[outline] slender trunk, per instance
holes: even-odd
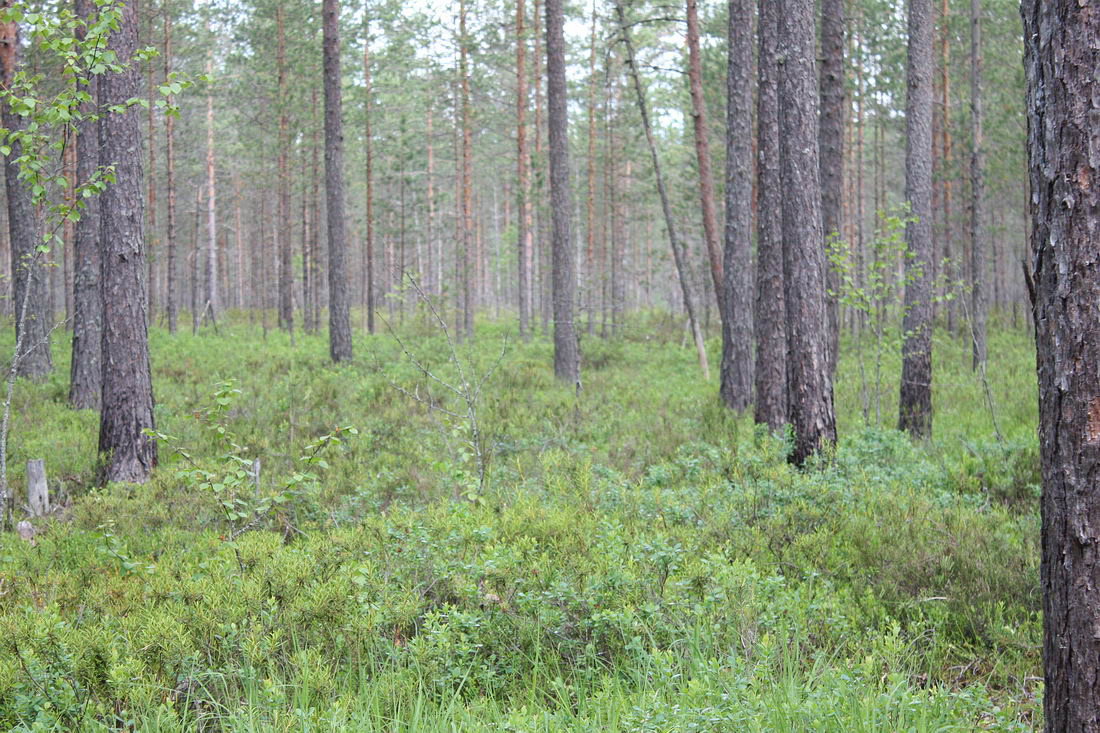
[[[166,278],[168,325],[170,333],[175,334],[178,326],[178,276],[176,230],[176,204],[174,130],[175,116],[167,113],[165,117],[166,198],[166,228],[165,235],[167,254],[167,269]],[[170,73],[172,46],[171,23],[171,13],[166,11],[164,31],[164,68],[166,79]],[[170,94],[166,100],[169,105],[174,104],[174,97]]]
[[[754,378],[753,339],[752,207],[753,179],[752,142],[752,93],[753,57],[752,46],[753,12],[752,0],[730,0],[728,27],[726,166],[726,208],[724,272],[717,272],[715,282],[722,322],[723,349],[720,376],[720,394],[725,404],[734,410],[743,411],[752,403]],[[696,113],[696,143],[702,186],[704,221],[714,218],[709,163],[700,83]],[[696,0],[689,0],[689,36],[691,32],[692,9]],[[699,66],[697,49],[692,67]],[[699,69],[693,69],[693,76],[699,76]]]
[[[220,310],[218,290],[217,228],[216,221],[217,210],[216,191],[216,164],[214,141],[214,116],[213,95],[208,90],[206,119],[207,135],[206,168],[207,182],[207,225],[208,245],[206,263],[206,286],[204,310],[209,312],[211,320],[215,323]],[[213,58],[210,54],[207,61],[207,76],[213,76]]]
[[[972,301],[971,305],[973,368],[977,369],[986,359],[986,332],[985,257],[986,237],[984,227],[983,188],[984,184],[982,84],[981,19],[981,0],[971,0],[970,21],[970,93],[972,145],[970,167],[971,199],[971,249]]]
[[[365,86],[364,119],[364,130],[366,189],[366,235],[365,268],[366,274],[365,293],[367,317],[367,331],[371,334],[375,333],[374,263],[374,218],[372,114],[372,93],[371,70],[369,50],[370,46],[369,16],[364,14],[364,43],[363,62]],[[429,139],[431,133],[429,111]]]
[[[105,189],[100,202],[101,289],[103,310],[102,352],[103,358],[99,453],[104,458],[103,481],[144,483],[157,463],[157,442],[145,433],[155,428],[153,395],[147,333],[145,265],[140,123],[137,115],[108,113],[99,120],[101,161],[115,165],[115,182]],[[98,88],[100,106],[120,105],[139,94],[139,71],[133,66],[124,72],[101,76]],[[137,16],[133,5],[123,7],[120,28],[110,35],[109,45],[121,64],[128,64],[137,44]]]
[[[80,409],[99,409],[102,392],[101,370],[102,350],[102,301],[99,285],[100,276],[99,217],[100,197],[94,196],[84,199],[84,208],[75,226],[73,251],[74,255],[74,310],[69,402],[72,407]],[[81,183],[89,181],[99,167],[99,149],[98,126],[95,121],[84,119],[78,124],[76,144],[77,156],[77,180]],[[93,0],[77,0],[76,13],[86,21],[93,14]],[[93,75],[87,91],[93,100],[98,96],[98,80]],[[94,105],[88,104],[82,112],[89,113]]]
[[[279,116],[278,123],[279,133],[277,167],[278,207],[279,226],[276,235],[278,246],[278,309],[280,326],[294,334],[292,244],[290,219],[291,213],[289,170],[290,139],[289,130],[289,96],[288,91],[284,7],[280,4],[276,9],[277,43],[276,56]]]
[[[530,286],[531,214],[529,168],[529,157],[526,122],[528,93],[526,63],[525,0],[516,0],[516,62],[517,84],[516,120],[517,130],[517,243],[519,331],[522,340],[529,341]]]
[[[636,59],[623,8],[622,0],[617,0],[615,6],[623,41],[627,52],[626,64],[632,79],[644,131],[652,162],[668,236],[679,280],[683,301],[704,379],[710,381],[709,368],[705,346],[700,326],[697,317],[687,269],[686,254],[681,243],[677,238],[671,206],[660,166],[660,162],[649,119],[648,107],[636,65]]]
[[[823,231],[827,243],[831,238],[842,236],[841,204],[843,185],[845,98],[844,55],[845,0],[821,0],[821,36],[822,60],[819,89],[821,101],[819,138]],[[827,312],[828,332],[828,363],[831,379],[835,373],[839,340],[839,310],[836,294],[839,289],[839,275],[826,261]]]
[[[567,125],[567,98],[563,0],[546,0],[547,88],[552,230],[554,335],[554,366],[556,378],[580,389],[580,373],[579,352],[574,320],[574,300],[576,277],[572,231],[572,198],[570,183],[569,143]]]
[[[15,306],[16,342],[22,346],[18,356],[17,375],[41,380],[53,369],[50,349],[49,282],[44,257],[37,250],[40,234],[28,186],[19,179],[19,167],[16,162],[23,154],[21,141],[13,140],[8,143],[11,149],[6,161],[5,173],[8,208],[8,224],[11,248],[11,270],[13,274],[13,299]],[[0,24],[0,83],[9,88],[19,65],[20,43],[18,23]],[[23,130],[26,122],[5,103],[1,114],[3,126],[11,131]],[[0,7],[7,10],[13,3],[4,1]]]
[[[147,272],[148,294],[148,323],[155,323],[158,297],[157,284],[157,263],[159,255],[159,242],[157,222],[157,167],[155,125],[155,104],[158,94],[154,78],[154,65],[149,63],[146,77],[149,106],[147,112],[147,134],[149,165],[147,180],[147,196],[148,230],[147,243],[148,253]],[[149,22],[151,32],[153,22],[152,17]]]
[[[699,176],[699,190],[704,236],[713,283],[721,317],[725,319],[728,313],[725,303],[725,289],[723,271],[723,252],[720,246],[712,176],[711,171],[706,109],[703,89],[697,0],[686,0],[687,29],[687,43],[689,54],[688,79],[691,99],[695,150]],[[751,75],[751,51],[748,65],[736,72],[741,75]],[[748,28],[742,29],[745,34],[751,34],[752,26],[750,12]],[[722,388],[724,397],[729,390],[724,382]],[[734,74],[732,58],[729,65],[730,73]],[[730,3],[731,14],[739,10]],[[743,54],[739,54],[738,61],[744,61]],[[735,79],[731,76],[728,84],[733,84]],[[733,33],[733,21],[729,26]],[[742,88],[738,82],[738,93]],[[731,46],[734,39],[730,37]]]
[[[931,232],[931,189],[932,45],[932,0],[909,0],[909,40],[906,111],[907,136],[906,153],[906,198],[910,203],[912,219],[906,226],[906,239],[909,251],[904,263],[906,275],[903,359],[899,407],[899,428],[918,438],[930,438],[932,426],[932,334],[931,307],[932,293],[931,270],[932,249]]]
[[[323,0],[323,49],[325,116],[325,166],[329,253],[328,271],[329,298],[330,355],[334,362],[350,361],[352,357],[352,340],[350,327],[347,276],[345,260],[346,246],[345,235],[343,149],[339,25],[339,0]]]
[[[461,192],[462,244],[463,329],[467,338],[473,338],[474,315],[477,299],[477,262],[475,257],[473,237],[472,170],[472,131],[468,58],[467,17],[465,0],[460,0],[460,26],[459,30],[461,110]]]
[[[586,214],[586,250],[584,299],[587,316],[587,332],[590,336],[594,333],[595,317],[595,284],[596,278],[595,261],[596,221],[596,50],[597,16],[595,0],[593,0],[590,43],[587,118],[588,116],[587,183]]]
[[[954,226],[952,218],[952,196],[953,192],[952,171],[953,145],[951,130],[950,86],[949,0],[942,0],[941,13],[942,31],[940,39],[941,47],[941,82],[940,86],[941,100],[941,166],[944,172],[942,187],[942,219],[944,271],[943,275],[949,289],[953,288],[953,281],[958,278],[959,268],[952,259]],[[956,314],[955,299],[947,300],[948,331],[953,333],[955,328]]]
[[[819,131],[813,0],[783,0],[779,13],[777,49],[785,49],[786,56],[779,69],[780,171],[782,191],[782,235],[784,243],[784,279],[787,331],[788,410],[794,433],[794,450],[790,459],[799,466],[813,454],[836,440],[832,385],[828,363],[828,327],[826,311],[824,237],[822,226],[818,149]]]

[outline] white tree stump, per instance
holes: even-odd
[[[26,470],[28,503],[32,517],[44,516],[49,510],[49,504],[48,487],[43,459],[28,460]]]

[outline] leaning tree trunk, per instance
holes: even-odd
[[[574,321],[574,303],[576,272],[572,235],[572,198],[570,186],[570,164],[568,152],[566,77],[563,0],[546,0],[547,91],[552,230],[552,275],[554,322],[554,365],[557,378],[569,384],[580,384],[579,353]]]
[[[782,228],[782,195],[780,173],[777,40],[779,7],[775,0],[759,0],[759,73],[757,103],[759,187],[758,191],[756,293],[754,320],[754,334],[756,345],[755,376],[755,420],[775,431],[787,423],[787,347]]]
[[[720,374],[720,393],[726,405],[738,411],[746,409],[753,401],[753,282],[751,249],[753,174],[752,147],[752,16],[752,0],[730,0],[728,31],[726,163],[726,212],[724,266],[721,281],[715,284],[724,295],[719,300],[722,318],[723,347]],[[702,116],[701,99],[696,111]],[[700,130],[697,122],[696,135],[698,141]],[[689,0],[689,9],[696,1]],[[700,157],[700,171],[704,167]],[[707,183],[709,188],[709,165]]]
[[[1100,18],[1093,5],[1075,0],[1023,0],[1028,97],[1032,232],[1031,244],[1032,298],[1036,338],[1043,484],[1041,577],[1044,617],[1045,729],[1050,733],[1100,731],[1100,634],[1096,633],[1100,607],[1100,494],[1096,490],[1100,469],[1100,345],[1097,311],[1100,295],[1096,233],[1100,226],[1100,160],[1097,156],[1096,100],[1100,95],[1100,47]]]
[[[818,104],[813,0],[783,0],[779,15],[777,48],[788,50],[779,70],[780,168],[783,197],[782,218],[788,356],[788,407],[795,440],[791,461],[799,465],[816,452],[836,440],[833,393],[828,362],[824,237],[822,228],[818,149]]]
[[[100,214],[101,279],[103,314],[102,352],[103,356],[102,391],[99,451],[104,461],[102,477],[105,481],[145,482],[157,462],[157,443],[144,432],[155,428],[146,315],[145,248],[143,228],[142,142],[137,114],[107,113],[100,120],[100,163],[115,165],[115,180],[102,195]],[[120,73],[106,74],[99,80],[99,106],[120,105],[137,96],[140,85],[138,68],[132,67]],[[124,7],[119,29],[110,36],[109,46],[122,65],[128,63],[137,46],[137,16],[133,5]]]
[[[686,255],[682,244],[677,237],[672,211],[649,118],[648,106],[636,63],[636,56],[625,16],[622,0],[616,0],[615,9],[619,21],[621,37],[627,52],[626,62],[632,81],[647,143],[653,166],[667,231],[683,299],[695,345],[700,366],[706,380],[710,378],[708,361],[702,333],[697,316],[687,268]]]
[[[820,78],[820,96],[821,100],[819,144],[822,197],[822,212],[823,228],[826,239],[842,236],[842,213],[844,154],[843,143],[846,116],[844,62],[844,0],[821,0],[821,34],[822,62]],[[830,377],[835,373],[839,344],[839,309],[836,294],[839,289],[839,278],[835,270],[827,264],[826,281],[829,292],[827,302]]]
[[[906,227],[908,254],[905,260],[905,312],[903,327],[905,333],[899,407],[899,428],[918,438],[930,438],[932,427],[932,216],[931,203],[932,181],[932,146],[931,125],[932,117],[933,25],[931,0],[909,0],[908,28],[909,32],[906,113],[907,134],[906,155],[906,194],[912,217]]]
[[[74,255],[74,300],[73,329],[69,400],[70,406],[80,409],[99,409],[102,393],[101,370],[102,346],[102,300],[100,292],[99,211],[99,197],[94,196],[83,199],[84,207],[75,226],[73,251]],[[77,181],[82,184],[90,179],[99,168],[99,137],[98,124],[93,120],[84,119],[77,126]],[[92,14],[94,3],[90,0],[76,0],[76,11],[81,18],[88,19]],[[87,91],[95,100],[98,80],[93,76]],[[85,114],[90,114],[94,105],[89,104],[81,111]]]
[[[687,33],[686,38],[689,54],[688,78],[692,107],[693,131],[699,178],[699,193],[705,244],[720,315],[724,321],[726,314],[723,269],[723,253],[720,247],[711,170],[706,108],[702,77],[702,64],[700,48],[697,0],[686,0]],[[730,84],[734,84],[733,45],[734,39],[731,34]],[[745,75],[751,74],[751,50],[748,64],[737,69],[738,74]],[[724,378],[720,387],[725,398],[728,390]],[[727,127],[727,146],[732,139],[732,134]],[[731,17],[736,15],[733,1],[730,5]],[[743,53],[738,52],[738,63],[745,61]],[[726,352],[723,348],[723,369],[725,368]],[[751,23],[745,33],[751,33]],[[727,163],[727,177],[731,171]],[[732,20],[730,26],[732,35],[733,27]],[[738,133],[743,134],[744,130],[739,129]]]
[[[972,145],[970,167],[971,189],[971,269],[972,281],[971,304],[973,368],[977,369],[986,359],[986,323],[985,270],[985,243],[983,195],[984,178],[983,136],[981,36],[981,0],[971,0],[970,96]]]
[[[345,231],[341,77],[340,73],[339,0],[323,0],[323,63],[326,203],[329,251],[328,273],[329,291],[329,318],[330,356],[334,362],[349,361],[352,357],[352,345],[346,263],[346,242]]]
[[[8,208],[8,223],[11,247],[11,270],[13,278],[13,296],[18,356],[17,373],[21,376],[42,380],[53,368],[50,347],[49,283],[45,257],[37,249],[39,238],[33,203],[26,183],[20,180],[17,160],[23,155],[22,144],[16,140],[8,143],[11,149],[4,166]],[[9,87],[19,64],[20,43],[18,23],[0,23],[0,82]],[[0,120],[5,128],[12,131],[22,130],[25,125],[24,119],[4,103]],[[1,2],[0,9],[11,8],[12,2]]]

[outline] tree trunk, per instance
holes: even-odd
[[[292,334],[294,330],[292,245],[290,215],[289,153],[290,149],[289,122],[289,96],[287,86],[287,70],[284,11],[281,3],[276,9],[277,43],[276,63],[277,68],[279,120],[278,161],[278,209],[279,227],[276,235],[278,243],[278,281],[279,319],[280,325]]]
[[[19,180],[19,167],[16,162],[23,154],[21,143],[16,140],[8,143],[11,149],[5,165],[5,175],[8,209],[8,224],[11,248],[11,270],[13,274],[13,294],[17,347],[19,351],[17,374],[37,380],[43,379],[52,369],[50,346],[49,299],[49,285],[45,256],[38,251],[39,231],[30,192],[25,182]],[[18,23],[0,23],[0,79],[6,88],[10,85],[19,65],[20,47]],[[25,125],[24,119],[13,112],[5,102],[0,117],[4,127],[11,131],[21,130]],[[0,3],[0,9],[9,9],[13,3],[8,1]]]
[[[720,393],[726,405],[739,412],[747,409],[753,400],[753,319],[752,212],[753,175],[752,146],[753,0],[730,0],[728,30],[726,163],[726,210],[724,270],[712,267],[722,323],[723,348],[720,375]],[[705,231],[714,225],[705,222],[714,216],[705,127],[701,83],[700,77],[695,108],[696,148],[700,171]],[[696,38],[692,77],[699,77],[701,71]],[[689,33],[690,37],[695,0],[689,0]]]
[[[787,424],[787,363],[786,307],[784,293],[782,221],[782,196],[780,174],[777,40],[779,7],[775,0],[760,0],[758,5],[759,45],[757,110],[758,130],[758,192],[756,289],[754,333],[756,343],[755,396],[755,421],[777,431]]]
[[[1100,96],[1100,52],[1095,41],[1100,35],[1100,18],[1093,5],[1072,0],[1023,0],[1028,97],[1032,230],[1033,309],[1037,352],[1043,485],[1041,578],[1044,616],[1045,731],[1100,732],[1100,635],[1096,632],[1100,609],[1100,542],[1100,494],[1096,490],[1100,459],[1100,333],[1095,322],[1100,295],[1100,281],[1096,269],[1096,232],[1100,227],[1100,161],[1097,157],[1096,99]]]
[[[140,120],[136,114],[105,114],[100,121],[100,163],[115,165],[115,180],[102,194],[100,216],[101,273],[103,316],[102,352],[103,356],[102,393],[99,451],[105,462],[102,477],[107,482],[146,482],[157,461],[157,443],[144,432],[155,428],[147,329]],[[121,73],[104,75],[99,81],[99,105],[121,105],[139,93],[139,71],[134,66]],[[110,36],[109,45],[121,64],[127,64],[136,47],[137,19],[133,5],[124,7],[119,29]]]
[[[475,254],[472,191],[472,139],[468,58],[467,17],[465,0],[460,0],[459,31],[460,62],[459,79],[461,94],[461,137],[460,198],[462,253],[462,311],[463,315],[462,330],[467,338],[474,338],[474,312],[477,301],[477,261]]]
[[[208,311],[211,319],[214,323],[220,310],[218,287],[218,267],[217,234],[216,163],[214,141],[214,118],[213,95],[208,90],[206,119],[207,133],[206,167],[207,181],[207,244],[205,301],[202,307],[204,314]],[[213,59],[211,51],[207,61],[207,76],[213,76]]]
[[[952,258],[954,228],[952,219],[953,185],[951,173],[953,153],[953,144],[951,130],[950,85],[949,0],[942,0],[941,13],[941,21],[943,26],[941,38],[941,143],[941,166],[944,171],[942,187],[942,208],[944,275],[948,289],[953,288],[953,280],[958,278],[959,268]],[[954,299],[947,301],[947,325],[949,332],[954,332],[956,316],[956,305]]]
[[[364,290],[366,303],[367,331],[373,334],[375,330],[374,293],[374,219],[372,113],[372,83],[371,78],[369,16],[364,14],[364,43],[363,62],[365,83],[364,88],[365,99],[364,106],[364,133],[366,188],[366,213],[365,286]]]
[[[681,289],[683,301],[704,379],[709,380],[709,366],[704,342],[697,316],[687,268],[686,256],[682,244],[677,238],[671,206],[661,169],[659,158],[649,119],[648,107],[636,65],[635,54],[624,12],[622,0],[617,0],[615,6],[622,37],[627,53],[626,63],[632,79],[647,144],[650,152],[667,231]]]
[[[99,409],[102,394],[101,369],[102,347],[102,300],[99,287],[100,269],[99,234],[99,196],[83,198],[84,207],[75,226],[73,251],[74,257],[74,308],[69,400],[71,406],[78,409]],[[98,123],[90,120],[82,120],[77,127],[77,181],[82,184],[91,178],[99,167],[99,150]],[[93,0],[76,0],[76,12],[81,18],[88,19],[93,14]],[[94,75],[87,90],[94,100],[97,95],[98,79]],[[88,104],[82,112],[88,114],[93,106]]]
[[[842,236],[841,208],[842,204],[844,151],[843,146],[844,124],[847,114],[845,107],[844,36],[845,23],[844,0],[821,0],[821,38],[822,60],[820,79],[820,93],[821,103],[819,140],[823,230],[827,243],[831,238]],[[828,336],[830,379],[834,375],[838,356],[839,332],[839,308],[835,294],[839,289],[839,276],[826,260]]]
[[[521,340],[528,341],[530,337],[529,319],[531,310],[530,297],[530,260],[532,228],[531,215],[529,162],[526,119],[528,104],[526,59],[525,0],[516,0],[516,42],[517,104],[516,108],[517,142],[517,243],[519,332]]]
[[[567,125],[567,98],[563,0],[546,0],[547,91],[552,233],[552,273],[554,329],[554,366],[556,378],[570,384],[580,385],[579,351],[574,321],[574,304],[576,272],[572,234],[572,198],[570,183],[569,143]]]
[[[812,0],[783,0],[779,15],[777,48],[787,50],[779,69],[780,171],[783,192],[782,217],[787,335],[788,408],[795,439],[792,462],[799,465],[820,449],[836,441],[836,433],[832,386],[828,364],[828,328],[826,308],[824,239],[822,225],[818,149],[818,83],[816,69],[814,7]]]
[[[971,247],[972,301],[971,305],[973,368],[977,369],[986,359],[986,333],[985,256],[986,239],[984,226],[983,189],[984,183],[982,86],[981,25],[981,0],[971,0],[970,89],[972,146],[970,166],[971,200]]]
[[[932,0],[909,0],[908,28],[909,32],[906,113],[907,136],[906,155],[906,194],[912,218],[905,228],[909,253],[905,260],[905,303],[903,359],[899,407],[899,428],[918,438],[930,438],[932,426],[932,248],[931,171],[932,145],[931,130],[932,108]]]
[[[169,333],[175,334],[178,326],[178,273],[176,239],[176,188],[175,184],[174,115],[165,114],[166,199],[166,229],[165,233],[167,256],[166,290]],[[171,31],[171,13],[166,11],[164,31],[164,68],[166,79],[170,72],[172,40]],[[174,97],[170,95],[166,99],[169,105],[174,104]]]
[[[149,106],[147,112],[147,139],[149,162],[147,181],[147,196],[148,228],[147,245],[148,249],[147,276],[148,289],[147,322],[156,323],[157,299],[157,262],[159,255],[159,245],[157,219],[157,167],[155,125],[155,103],[159,95],[154,78],[154,66],[151,62],[147,67],[146,90]],[[153,17],[149,18],[150,37],[152,35]],[[169,12],[165,8],[165,16]]]
[[[596,221],[596,42],[598,19],[594,0],[593,3],[591,23],[587,110],[587,149],[586,172],[586,247],[584,289],[583,294],[587,318],[586,328],[588,335],[593,335],[595,331],[596,278],[595,263]]]
[[[343,151],[339,25],[339,0],[323,0],[323,48],[325,160],[325,174],[329,253],[328,273],[329,297],[330,356],[334,362],[349,361],[352,357],[352,340],[350,326],[347,275],[345,260],[346,247],[345,234]]]

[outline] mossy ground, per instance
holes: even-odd
[[[268,333],[243,321],[197,337],[152,331],[158,428],[173,437],[150,484],[87,489],[95,473],[97,416],[66,408],[67,348],[57,348],[57,373],[46,384],[18,384],[11,449],[16,486],[26,458],[42,457],[66,504],[30,544],[8,533],[0,541],[0,728],[23,730],[201,730],[826,731],[1032,729],[1041,714],[1035,358],[1027,332],[1001,327],[990,337],[991,412],[964,339],[937,334],[934,440],[920,445],[893,431],[896,381],[883,386],[883,426],[863,422],[858,360],[847,343],[836,386],[841,440],[834,454],[801,472],[786,465],[784,442],[720,407],[714,384],[703,384],[679,330],[657,316],[639,319],[618,339],[583,338],[583,392],[554,383],[549,342],[511,343],[483,391],[479,422],[491,455],[488,486],[480,492],[464,423],[401,394],[430,386],[389,335],[357,336],[355,363],[332,368],[321,337]],[[443,336],[422,318],[407,317],[396,333],[424,365],[447,382],[458,378]],[[254,529],[231,539],[246,522],[227,519],[221,501],[231,494],[256,503],[251,483],[233,478],[241,460],[261,459],[260,495],[280,497]],[[496,364],[508,326],[487,322],[460,354],[475,375]],[[349,424],[359,431],[304,471],[299,458],[317,438]],[[223,488],[204,490],[174,449],[182,449]],[[241,393],[211,414],[215,385],[230,380]],[[437,384],[432,394],[451,409],[462,405]],[[222,425],[234,448],[211,425]]]

